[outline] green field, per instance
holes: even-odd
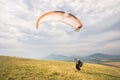
[[[84,63],[84,64],[81,71],[79,72],[75,72],[75,63],[73,62],[56,61],[37,60],[29,59],[19,58],[3,56],[0,56],[0,80],[120,80],[120,68],[108,66],[100,65],[96,64]]]

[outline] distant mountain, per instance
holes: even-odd
[[[111,59],[109,60],[114,59],[120,59],[120,56],[113,55],[109,55],[100,53],[97,53],[84,57],[84,59],[97,59],[101,60],[106,59],[104,60]]]
[[[69,61],[73,59],[73,57],[66,56],[62,55],[51,54],[47,56],[42,59],[51,60],[64,60]]]

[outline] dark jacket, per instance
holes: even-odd
[[[79,59],[76,63],[76,69],[79,70],[80,70],[80,67],[82,67],[82,63],[83,64]]]

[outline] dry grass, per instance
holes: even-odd
[[[57,61],[53,61],[37,60],[28,59],[18,58],[12,57],[0,56],[0,80],[120,80],[120,68],[113,67],[100,65],[94,64],[85,63],[83,66],[81,71],[79,72],[75,72],[75,63],[71,62]]]

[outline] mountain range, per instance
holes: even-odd
[[[109,55],[100,53],[97,53],[84,57],[86,59],[120,59],[120,55]]]
[[[69,56],[61,55],[51,54],[43,58],[43,59],[50,60],[59,60],[70,61],[74,61],[75,58],[79,58],[83,61],[88,62],[92,62],[105,61],[112,61],[110,60],[115,61],[117,61],[115,60],[120,61],[120,55],[119,54],[117,55],[109,55],[101,53],[95,53],[84,57],[75,56],[71,55],[73,56]]]

